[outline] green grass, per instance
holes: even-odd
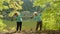
[[[36,24],[36,22],[32,20],[26,20],[28,21],[23,21],[23,25],[22,29],[24,30],[28,29],[27,30],[33,29],[34,31]]]
[[[1,23],[3,23],[3,26],[0,27],[4,27],[3,29],[1,28],[3,32],[5,30],[7,31],[7,30],[16,30],[16,21],[7,21],[7,20],[3,20],[4,21],[0,20]],[[33,20],[23,20],[23,24],[22,24],[22,30],[29,30],[32,29],[35,30],[36,22],[33,21]],[[1,21],[2,21],[2,22]],[[5,26],[5,27],[4,27]]]
[[[2,20],[0,18],[0,31],[7,31],[12,30],[16,30],[16,21],[14,21]],[[31,29],[35,30],[36,26],[36,22],[32,20],[23,20],[23,24],[22,22],[23,26],[22,24],[22,30],[31,30]],[[52,30],[59,30],[60,27],[57,27],[55,23],[44,23],[43,21],[43,29]]]

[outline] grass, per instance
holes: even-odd
[[[8,21],[8,20],[2,20],[0,19],[0,31],[9,31],[9,30],[16,30],[16,21]],[[22,30],[31,30],[32,29],[35,30],[36,27],[36,22],[34,20],[23,20]],[[43,27],[43,30],[45,28],[49,30],[50,29],[50,30],[53,30],[56,29],[56,30],[60,30],[58,28],[56,28],[57,27],[56,24],[54,25],[54,23],[52,24],[50,23],[45,24],[43,23],[44,27]],[[54,25],[53,27],[52,25]],[[54,27],[55,25],[56,27]],[[52,29],[50,29],[51,27]],[[51,26],[52,26],[52,27]],[[49,28],[48,28],[49,27]]]
[[[22,26],[23,30],[27,30],[26,29],[28,30],[33,29],[34,31],[36,24],[36,22],[32,20],[26,20],[28,21],[23,21],[23,28]]]
[[[3,29],[1,28],[3,32],[4,30],[8,30],[9,31],[9,30],[16,30],[16,21],[7,21],[7,20],[3,20],[4,21],[0,20],[1,23],[3,23],[3,26],[0,27],[4,27]],[[33,29],[34,30],[36,25],[36,22],[34,22],[33,20],[23,20],[23,23],[22,23],[22,30],[30,30],[30,29]],[[1,22],[2,21],[2,22]],[[6,26],[5,25],[6,25]],[[5,27],[4,26],[5,26]]]

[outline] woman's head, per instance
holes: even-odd
[[[19,14],[19,12],[16,12],[14,15],[18,16]]]
[[[18,13],[13,14],[17,16],[18,16]]]

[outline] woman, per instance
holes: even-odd
[[[22,25],[22,15],[18,13],[15,13],[17,21],[16,23],[17,23],[16,33],[18,30],[20,26],[20,30],[19,33],[21,31]]]
[[[33,13],[34,19],[37,23],[36,27],[36,31],[37,31],[39,26],[40,26],[40,30],[42,30],[42,24],[41,13],[37,14],[39,13],[35,12]]]

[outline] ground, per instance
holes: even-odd
[[[6,32],[0,32],[0,34],[60,34],[60,31],[56,31],[50,30],[45,30],[47,31],[42,31],[38,32],[40,31],[35,32],[31,31],[24,31],[13,33],[12,31]]]

